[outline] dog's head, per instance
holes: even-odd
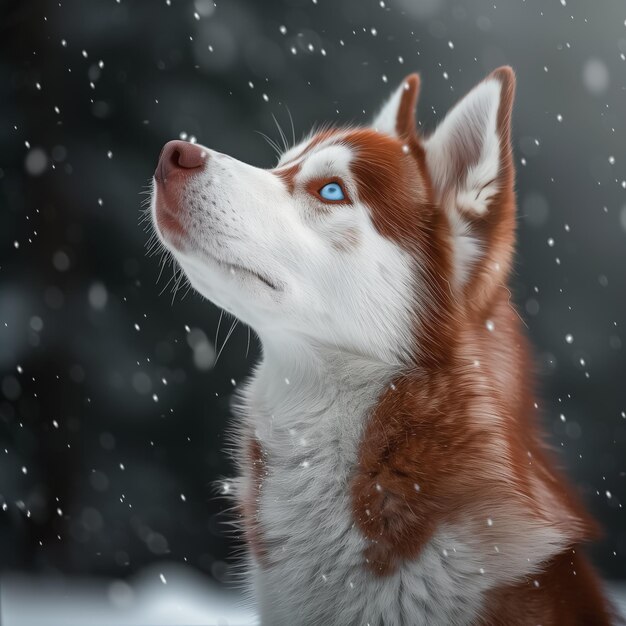
[[[163,149],[155,175],[152,210],[157,232],[183,269],[195,289],[254,328],[264,340],[272,336],[322,344],[392,362],[432,357],[451,335],[451,318],[485,310],[496,287],[505,281],[511,259],[514,226],[513,169],[510,145],[510,119],[514,86],[512,69],[497,69],[460,101],[431,135],[424,139],[416,129],[415,116],[420,77],[411,74],[396,90],[369,127],[320,130],[284,153],[274,169],[259,169],[202,146],[179,141],[170,142]]]

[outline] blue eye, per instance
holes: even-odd
[[[322,187],[319,191],[320,196],[326,200],[335,201],[340,201],[345,199],[343,191],[341,187],[338,183],[329,183]]]

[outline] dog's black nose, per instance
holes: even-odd
[[[162,149],[154,176],[157,181],[163,183],[173,172],[190,173],[191,170],[202,168],[208,158],[208,154],[206,149],[196,144],[178,140],[174,140],[167,143]]]

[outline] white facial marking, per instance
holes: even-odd
[[[327,177],[331,178],[335,176],[347,179],[350,175],[350,163],[353,158],[352,151],[347,146],[335,143],[332,144],[322,147],[316,150],[307,158],[303,160],[300,170],[296,176],[296,180],[301,183],[306,183],[306,181],[317,178]]]
[[[301,161],[307,148],[313,139],[313,134],[299,143],[291,147],[280,155],[279,161],[277,167],[279,168],[288,163],[291,165]]]
[[[391,362],[407,357],[412,349],[412,313],[414,306],[415,282],[412,259],[397,244],[379,234],[372,224],[369,208],[361,202],[350,168],[354,155],[338,133],[303,153],[309,142],[290,150],[300,167],[293,179],[293,192],[281,175],[245,164],[207,148],[206,167],[190,177],[180,188],[180,217],[185,233],[183,245],[170,248],[195,289],[254,328],[265,342],[282,333]],[[326,203],[306,185],[310,181],[335,177],[342,180],[351,202],[332,204]],[[283,173],[293,166],[292,162],[276,170]],[[157,189],[152,210],[157,211]],[[166,234],[162,241],[170,246]]]

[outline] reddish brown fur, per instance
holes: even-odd
[[[261,444],[256,438],[250,438],[247,444],[247,467],[252,474],[252,479],[249,483],[249,491],[244,494],[240,505],[245,539],[253,556],[261,566],[267,566],[267,552],[264,543],[262,530],[258,518],[258,509],[261,489],[266,471],[265,457]]]
[[[557,556],[548,563],[543,573],[523,581],[517,585],[498,589],[491,593],[486,608],[486,613],[477,626],[526,626],[530,624],[540,624],[544,626],[581,626],[609,624],[617,621],[613,610],[608,606],[597,576],[585,557],[575,548]]]
[[[369,206],[377,230],[415,255],[430,292],[419,296],[428,306],[416,319],[417,346],[414,362],[381,397],[365,430],[351,487],[355,521],[370,543],[364,554],[365,564],[375,575],[390,575],[404,559],[415,559],[441,523],[461,522],[473,528],[488,548],[493,546],[493,536],[484,518],[514,521],[524,534],[526,523],[540,521],[572,538],[570,549],[545,564],[536,588],[533,580],[495,590],[487,597],[484,624],[609,624],[611,612],[596,576],[576,545],[594,536],[597,529],[562,476],[556,470],[535,418],[530,359],[520,321],[509,301],[511,295],[504,285],[511,264],[515,224],[514,176],[510,142],[510,123],[515,77],[506,67],[492,74],[503,84],[498,120],[502,165],[499,175],[500,190],[483,217],[473,217],[473,227],[488,252],[471,274],[462,297],[452,297],[452,255],[449,226],[442,207],[436,206],[424,155],[413,121],[418,81],[411,80],[399,113],[412,119],[397,122],[399,141],[364,129],[351,133],[348,140],[357,154],[354,166],[360,196]],[[485,328],[487,319],[494,323],[494,333]],[[409,155],[402,151],[402,144],[409,145]]]
[[[408,138],[412,138],[416,133],[415,113],[420,89],[420,78],[418,74],[414,73],[406,77],[403,83],[404,92],[401,101],[396,121],[396,130],[397,134],[401,139]]]
[[[300,164],[296,164],[291,166],[278,169],[273,172],[286,183],[287,189],[289,193],[293,194],[295,187],[295,178],[300,170]]]

